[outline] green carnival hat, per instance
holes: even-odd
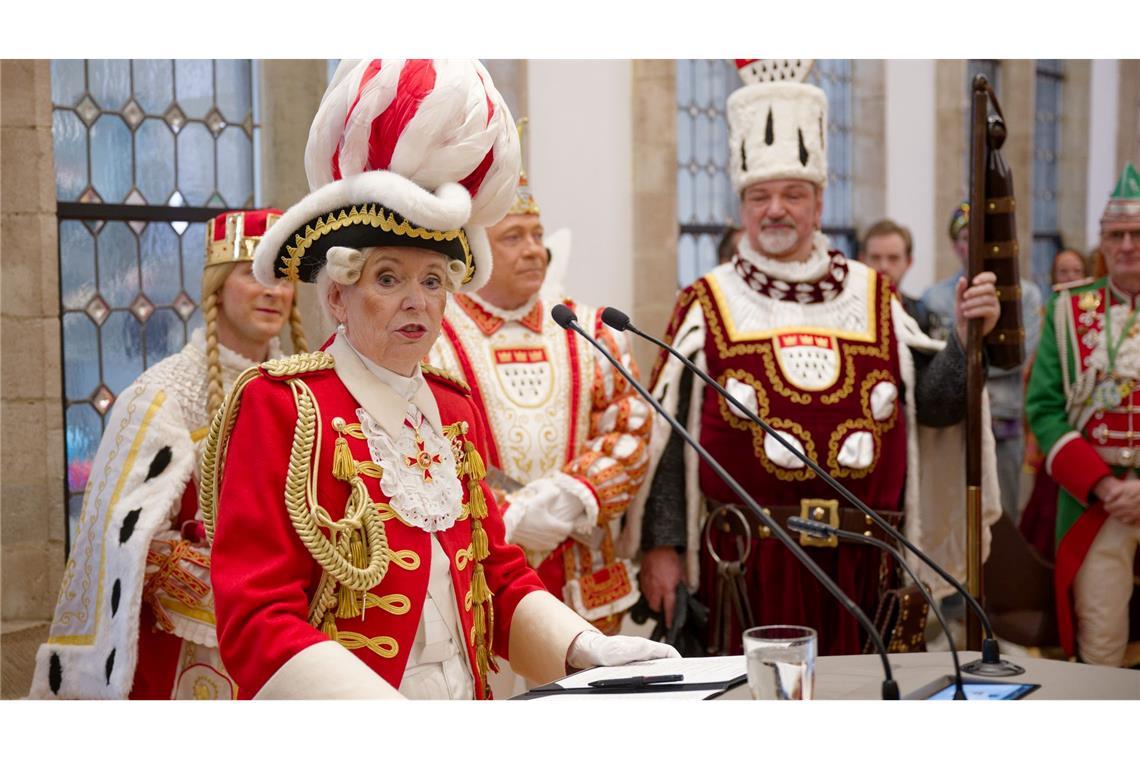
[[[1130,162],[1125,165],[1117,184],[1107,204],[1101,219],[1102,230],[1115,228],[1123,226],[1133,227],[1140,222],[1140,175]]]

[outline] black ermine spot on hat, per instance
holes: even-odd
[[[802,129],[798,129],[799,151],[799,159],[802,165],[806,167],[808,161],[809,155],[804,143]]]
[[[48,679],[49,681],[49,687],[53,694],[58,694],[61,686],[62,678],[62,668],[60,659],[58,653],[54,652],[50,655]]]
[[[741,157],[741,167],[742,171],[747,172],[747,160],[745,146],[745,141],[742,139],[740,147]]]
[[[106,683],[109,685],[111,674],[112,676],[116,651],[113,649],[107,659],[105,665],[105,669]]]
[[[113,585],[111,597],[111,616],[114,617],[118,609],[121,593],[121,581],[117,578]]]
[[[765,135],[765,144],[771,146],[774,142],[774,133],[773,116],[771,108],[769,108],[766,122]]]
[[[148,481],[152,479],[163,472],[171,462],[172,456],[171,448],[168,446],[163,446],[156,454],[150,463],[147,475],[144,482]]]
[[[120,544],[124,544],[132,535],[138,519],[141,513],[141,507],[128,513],[124,519],[121,527],[119,536]]]

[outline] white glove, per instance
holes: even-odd
[[[505,535],[507,542],[519,544],[531,551],[552,551],[573,532],[583,528],[590,530],[596,523],[598,508],[588,488],[574,479],[561,473],[533,481],[510,496],[510,505],[504,516]]]
[[[578,670],[598,666],[613,666],[648,660],[666,658],[681,658],[679,652],[672,646],[637,636],[627,636],[621,635],[607,636],[597,631],[589,630],[583,632],[575,638],[567,654],[567,665]]]

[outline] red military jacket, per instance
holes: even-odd
[[[317,352],[319,370],[293,374],[262,365],[259,376],[238,388],[237,416],[225,452],[216,508],[212,568],[221,656],[244,697],[253,697],[274,673],[300,651],[331,638],[343,645],[396,689],[400,684],[425,603],[431,555],[430,533],[405,523],[389,507],[379,484],[379,468],[373,465],[364,436],[337,434],[334,423],[356,420],[360,404],[340,379],[329,356]],[[339,441],[345,441],[385,529],[390,560],[385,576],[366,593],[363,613],[344,617],[329,610],[322,625],[309,622],[323,570],[301,539],[283,499],[298,413],[290,378],[303,381],[316,403],[315,496],[332,522],[342,517],[351,492],[350,484],[332,474]],[[506,659],[513,611],[525,595],[544,588],[518,548],[504,542],[502,519],[488,487],[475,477],[462,479],[465,508],[453,526],[435,534],[448,557],[459,616],[477,696],[490,697],[486,687],[487,649]],[[468,442],[485,455],[485,430],[462,384],[425,373],[446,432],[450,427],[453,450],[462,451]],[[484,576],[491,595],[488,611],[473,598],[473,582],[479,572]],[[480,488],[486,503],[486,515],[480,522],[471,516],[470,494]],[[472,538],[478,521],[486,534],[486,548]],[[488,631],[477,632],[476,618]]]

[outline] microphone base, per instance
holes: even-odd
[[[962,671],[971,675],[987,677],[1010,677],[1020,675],[1026,672],[1024,668],[1008,661],[999,659],[995,662],[985,662],[982,658],[960,666]]]
[[[982,657],[962,666],[961,670],[972,675],[988,677],[1008,677],[1020,675],[1025,672],[1024,668],[1001,658],[999,652],[998,644],[995,639],[987,637],[982,643]]]

